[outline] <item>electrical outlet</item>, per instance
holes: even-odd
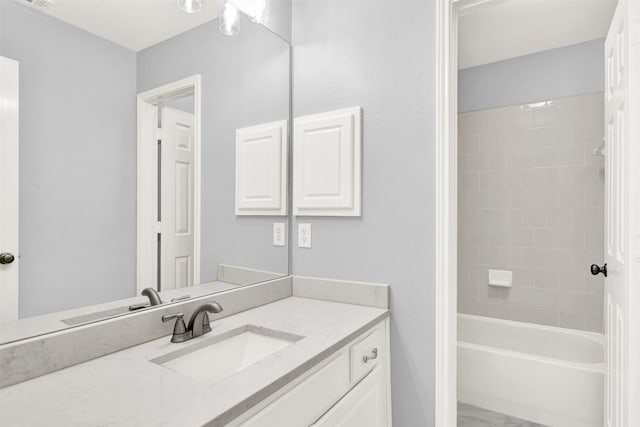
[[[276,246],[285,246],[285,223],[273,223],[273,245]]]
[[[311,248],[311,223],[298,223],[298,247],[303,248]]]

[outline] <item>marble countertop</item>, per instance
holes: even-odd
[[[37,425],[60,426],[198,426],[208,423],[222,425],[236,417],[303,373],[389,315],[386,309],[338,303],[295,297],[291,297],[218,320],[212,315],[212,332],[185,343],[173,344],[165,337],[152,341],[9,387],[0,390],[0,426],[26,426]],[[240,371],[213,384],[193,379],[152,362],[149,360],[195,344],[248,324],[299,335],[304,338]]]
[[[25,318],[0,324],[0,343],[7,343],[26,338],[53,332],[75,326],[65,323],[64,320],[119,308],[126,308],[134,304],[149,303],[149,298],[142,296],[134,296],[129,298],[93,305]],[[178,298],[188,295],[193,298],[239,287],[239,285],[217,281],[213,281],[188,287],[162,291],[160,295],[164,302],[168,302],[173,298]],[[129,313],[125,312],[119,314],[105,315],[105,318]]]

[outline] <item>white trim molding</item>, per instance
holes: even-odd
[[[157,206],[157,192],[156,188],[157,172],[157,146],[151,142],[157,141],[158,105],[167,100],[193,95],[194,101],[194,265],[194,283],[200,283],[201,213],[201,106],[202,92],[200,75],[195,75],[137,94],[137,120],[138,126],[137,147],[137,293],[146,287],[157,287],[157,236],[156,223],[149,218],[156,218]]]
[[[0,248],[0,252],[6,252],[12,254],[15,258],[11,264],[0,265],[0,323],[4,322],[17,321],[19,316],[19,269],[20,261],[19,238],[19,115],[19,90],[20,70],[19,62],[12,59],[0,56],[0,184]]]
[[[436,236],[435,285],[436,290],[435,313],[436,334],[435,377],[435,425],[440,427],[457,425],[457,239],[457,193],[458,189],[457,176],[457,133],[458,21],[460,17],[509,0],[436,0],[436,77],[435,82],[436,104],[436,215],[435,232]]]
[[[436,336],[435,375],[435,426],[454,426],[457,422],[456,373],[457,313],[456,303],[457,293],[457,176],[456,87],[457,83],[455,39],[457,32],[453,6],[451,0],[437,0],[436,5],[436,121],[436,234],[435,286],[436,291],[435,312]]]

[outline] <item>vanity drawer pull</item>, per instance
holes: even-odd
[[[372,350],[370,355],[364,355],[362,359],[364,363],[366,363],[370,360],[376,359],[378,356],[378,349],[376,348],[372,349]]]
[[[350,381],[354,383],[361,379],[372,369],[381,362],[385,360],[384,331],[379,324],[368,331],[357,341],[350,346]]]

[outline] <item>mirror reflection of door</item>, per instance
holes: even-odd
[[[2,101],[0,105],[0,181],[2,185],[0,189],[0,323],[18,320],[18,254],[18,206],[19,191],[18,182],[19,175],[18,170],[18,127],[19,71],[19,63],[9,58],[0,56],[0,97]]]
[[[194,210],[194,168],[195,154],[193,144],[193,128],[194,118],[192,113],[165,106],[161,108],[160,133],[158,142],[159,154],[158,195],[159,196],[158,213],[159,226],[158,237],[159,264],[158,269],[158,289],[165,290],[194,285],[194,268],[193,264],[195,239],[193,226]]]

